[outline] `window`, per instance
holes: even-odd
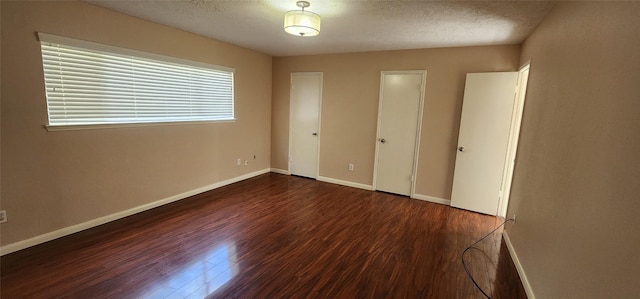
[[[71,39],[47,34],[39,33],[41,45],[49,121],[48,127],[121,124],[234,120],[234,70],[229,68],[152,54]]]

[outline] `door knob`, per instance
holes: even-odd
[[[464,152],[465,148],[461,146],[461,147],[458,148],[458,149],[460,152]]]
[[[314,136],[317,136],[318,134],[319,133],[315,132],[311,134]]]
[[[381,138],[380,141],[381,143],[385,143],[387,141],[383,138]]]

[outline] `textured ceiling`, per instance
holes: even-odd
[[[539,1],[388,1],[364,0],[311,0],[310,10],[322,16],[321,35],[314,37],[300,37],[287,34],[283,29],[283,16],[286,11],[298,9],[294,0],[212,1],[199,0],[177,1],[124,1],[84,0],[90,3],[137,17],[216,39],[275,56],[282,56],[406,49],[510,44],[518,44],[524,41],[553,6],[553,2]]]

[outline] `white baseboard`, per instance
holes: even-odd
[[[270,172],[286,175],[291,175],[290,171],[276,168],[272,168],[271,167]]]
[[[347,186],[362,189],[369,190],[373,190],[373,186],[369,185],[336,179],[331,178],[327,177],[319,176],[316,179],[316,180],[324,182],[330,183]],[[286,175],[291,175],[290,171],[276,168],[271,168],[271,172]]]
[[[451,200],[447,199],[443,199],[441,198],[424,195],[418,194],[414,194],[411,198],[427,201],[440,204],[446,205],[450,205]]]
[[[0,248],[0,256],[53,240],[65,236],[119,219],[141,212],[189,197],[201,193],[215,189],[237,182],[266,173],[270,172],[269,168],[239,176],[196,189],[182,193],[159,200],[123,211],[98,218],[82,223],[57,230],[24,240],[6,245]]]
[[[354,182],[335,179],[327,177],[318,176],[316,179],[319,181],[341,185],[357,188],[362,189],[373,191],[373,187],[370,185],[363,184]]]
[[[503,234],[503,238],[516,268],[519,275],[525,291],[527,295],[528,299],[535,299],[534,294],[527,277],[522,266],[513,246],[506,230],[504,230],[502,234]]]

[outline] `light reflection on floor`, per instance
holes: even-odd
[[[238,266],[236,263],[236,251],[235,243],[231,244],[225,243],[209,252],[196,261],[188,265],[183,269],[173,275],[163,283],[156,285],[147,291],[141,298],[203,298],[212,293],[234,277],[238,272]]]

